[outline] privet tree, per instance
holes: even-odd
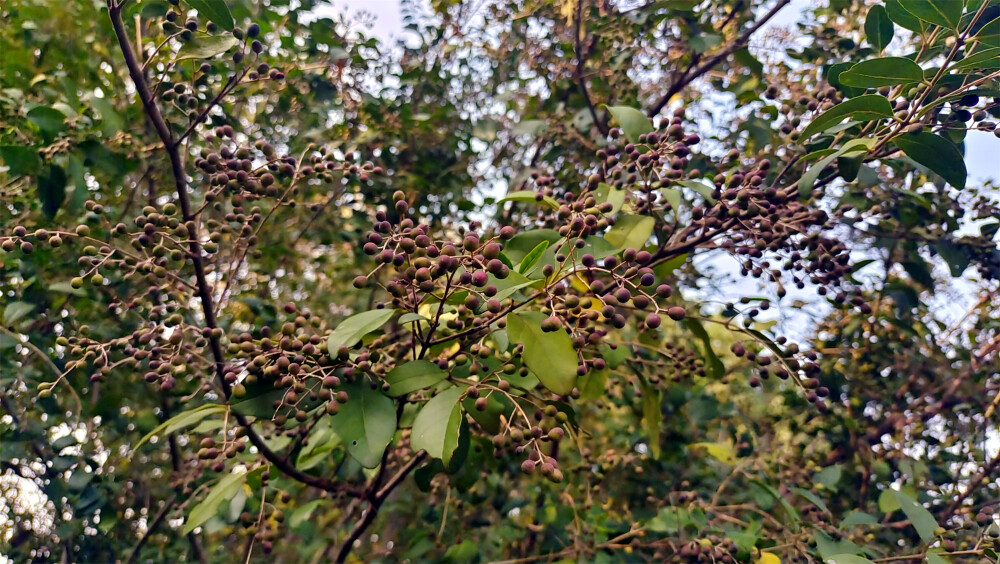
[[[412,42],[391,47],[366,37],[354,21],[324,17],[311,2],[11,0],[0,6],[0,126],[3,316],[0,331],[3,473],[2,555],[19,562],[567,561],[622,562],[996,562],[1000,545],[997,436],[1000,378],[998,209],[995,187],[967,177],[964,143],[993,143],[1000,107],[1000,5],[990,0],[834,0],[774,27],[791,2],[605,1],[440,2],[404,7]]]

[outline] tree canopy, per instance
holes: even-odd
[[[5,0],[0,11],[0,559],[15,562],[504,562],[997,563],[1000,550],[1000,200],[994,179],[969,175],[966,147],[985,144],[1000,155],[1000,2],[993,0],[832,0],[801,6],[788,0],[436,0],[401,3],[406,41],[382,42],[358,19],[312,0]]]

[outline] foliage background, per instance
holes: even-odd
[[[989,517],[997,511],[997,449],[986,446],[998,420],[997,189],[975,173],[957,189],[953,164],[874,152],[851,174],[848,159],[807,200],[852,258],[851,285],[869,309],[839,308],[808,277],[785,293],[746,274],[723,245],[698,247],[655,274],[677,290],[670,300],[703,320],[649,330],[638,315],[612,337],[629,359],[601,350],[607,366],[576,382],[581,396],[564,402],[541,387],[531,393],[569,416],[566,439],[544,444],[564,475],[561,484],[521,471],[523,457],[508,451],[494,459],[489,426],[470,414],[467,456],[458,469],[416,457],[409,430],[431,389],[399,403],[399,428],[377,471],[363,469],[346,451],[342,427],[321,416],[302,426],[270,423],[270,396],[249,407],[270,447],[303,473],[328,479],[332,487],[313,489],[276,470],[267,481],[254,447],[225,460],[221,474],[199,455],[201,439],[235,440],[204,345],[186,352],[171,389],[149,383],[120,350],[110,364],[74,363],[71,336],[102,344],[135,337],[181,312],[178,331],[203,327],[189,261],[170,262],[176,278],[129,272],[133,264],[109,262],[101,282],[71,283],[88,269],[76,224],[111,242],[115,224],[176,206],[164,150],[136,99],[103,2],[13,0],[0,7],[0,141],[3,238],[13,240],[16,225],[65,233],[66,246],[38,243],[33,252],[4,254],[2,356],[3,554],[15,561],[234,561],[322,561],[335,555],[370,503],[357,495],[398,469],[418,468],[387,498],[351,558],[471,561],[545,557],[600,561],[813,561],[830,557],[975,562],[990,557]],[[702,136],[684,169],[723,170],[731,160],[750,167],[768,157],[793,186],[811,169],[798,133],[819,114],[808,102],[824,99],[833,65],[919,52],[931,64],[951,56],[947,32],[891,18],[892,42],[878,50],[867,20],[880,3],[838,0],[816,7],[786,32],[767,27],[744,49],[742,33],[783,2],[431,2],[431,9],[403,4],[408,44],[391,49],[342,16],[315,19],[313,2],[230,3],[237,23],[258,22],[268,64],[285,77],[244,83],[209,116],[210,126],[232,126],[234,143],[269,142],[279,154],[308,155],[318,146],[336,162],[369,160],[387,173],[341,171],[295,183],[294,207],[259,201],[270,221],[251,252],[233,207],[206,211],[204,221],[221,250],[208,263],[226,343],[259,342],[264,326],[322,337],[387,295],[351,283],[374,268],[362,246],[378,212],[392,214],[395,190],[438,238],[453,239],[470,220],[537,232],[560,224],[531,202],[496,202],[506,192],[554,188],[554,198],[589,184],[612,125],[626,125],[601,105],[630,107],[665,116],[683,106],[685,128]],[[760,365],[730,352],[737,343],[775,343],[786,330],[818,370],[813,388],[769,380],[759,388]],[[996,65],[989,60],[941,83],[950,92],[981,78],[983,119],[958,120],[959,104],[940,104],[928,123],[961,147],[968,129],[996,117]],[[220,51],[205,73],[196,59],[168,65],[180,44],[167,43],[148,71],[203,89],[197,110],[223,85],[234,63]],[[132,2],[124,15],[130,39],[151,50],[162,42],[167,2]],[[209,184],[195,174],[194,157],[227,142],[206,126],[190,138],[188,172],[198,202]],[[385,371],[408,360],[396,346],[407,330],[394,323],[370,349],[386,348]],[[677,191],[677,225],[714,198],[687,188]],[[764,300],[795,321],[775,324],[770,312],[728,324],[733,308],[748,310]],[[967,35],[973,14],[1000,15],[994,2],[969,2],[955,28]],[[846,129],[848,137],[885,137],[892,123]],[[816,385],[833,391],[826,414],[812,406]],[[163,100],[167,119],[182,124],[189,109]],[[682,77],[719,53],[719,60],[687,84]],[[844,141],[844,136],[818,136],[809,152]],[[187,425],[159,426],[179,413],[195,413]],[[665,243],[669,221],[658,223],[654,240]],[[505,248],[524,257],[536,240]],[[704,369],[718,359],[723,372],[705,376]],[[864,93],[837,83],[844,98]],[[236,346],[233,363],[253,360]]]

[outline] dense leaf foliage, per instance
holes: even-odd
[[[9,0],[0,5],[0,449],[0,554],[16,562],[491,562],[997,562],[1000,549],[1000,320],[1000,206],[994,181],[970,176],[965,149],[974,143],[1000,149],[1000,4],[993,0],[830,0],[789,19],[790,2],[557,0],[403,2],[407,40],[390,45],[367,36],[364,25],[311,0]]]

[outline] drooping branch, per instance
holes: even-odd
[[[202,248],[198,234],[199,219],[191,206],[183,157],[179,144],[162,114],[146,81],[140,64],[126,32],[122,17],[122,6],[109,0],[107,4],[112,25],[121,51],[146,115],[153,125],[162,143],[169,159],[178,202],[184,221],[192,227],[188,254],[195,272],[196,288],[204,317],[205,328],[218,329],[211,286],[207,280]],[[301,472],[285,459],[270,449],[261,436],[254,431],[248,419],[243,415],[234,411],[233,416],[246,431],[247,437],[265,459],[290,478],[305,484],[332,492],[341,491],[340,485],[334,481]],[[230,384],[225,380],[225,357],[220,337],[213,330],[208,337],[218,383],[227,401],[231,394]]]

